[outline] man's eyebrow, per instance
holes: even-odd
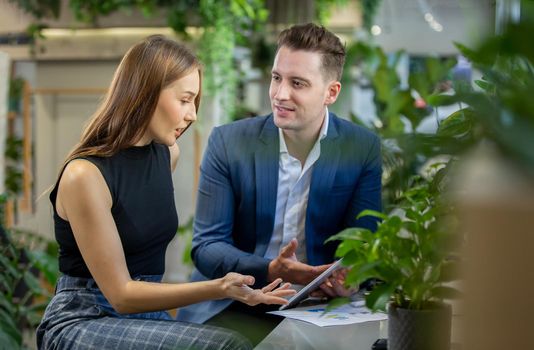
[[[308,84],[311,84],[311,81],[305,78],[298,76],[291,76],[288,78],[292,79],[299,80],[304,82]],[[271,72],[272,74],[281,75],[276,70],[272,70]]]

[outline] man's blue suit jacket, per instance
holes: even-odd
[[[194,225],[192,255],[196,268],[192,276],[193,281],[219,278],[230,272],[253,275],[256,280],[255,287],[262,287],[267,284],[267,273],[270,260],[263,257],[265,253],[273,231],[277,192],[279,165],[279,132],[270,115],[242,120],[215,128],[211,133],[202,163]],[[375,229],[376,219],[367,217],[356,220],[357,213],[365,209],[381,210],[381,165],[380,140],[366,129],[330,114],[327,136],[321,142],[320,157],[314,165],[309,194],[305,225],[306,249],[308,264],[316,265],[332,263],[337,243],[323,244],[326,239],[346,228],[355,226]],[[220,312],[230,304],[232,300],[226,299],[201,303],[180,309],[177,320],[202,323]]]

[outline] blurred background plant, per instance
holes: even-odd
[[[32,348],[33,344],[24,343],[23,339],[31,339],[31,337],[23,337],[25,332],[33,333],[36,326],[40,321],[43,312],[51,297],[51,293],[58,277],[57,243],[46,239],[38,235],[20,230],[5,230],[2,223],[0,225],[0,289],[1,293],[0,302],[0,343],[3,349],[11,349]],[[7,197],[4,193],[0,198],[0,220],[4,221],[3,208]]]
[[[534,88],[534,46],[530,45],[530,38],[534,29],[534,1],[523,1],[521,20],[517,23],[509,23],[503,32],[490,38],[474,50],[458,43],[455,45],[483,74],[482,79],[475,81],[476,87],[463,89],[452,95],[437,94],[429,97],[429,102],[435,106],[443,106],[464,102],[467,106],[450,117],[446,130],[441,131],[459,139],[471,136],[475,141],[485,140],[497,146],[503,156],[513,161],[519,168],[532,174],[534,170],[534,100],[531,95]]]
[[[387,59],[380,49],[359,43],[349,49],[353,59],[363,59],[364,76],[374,88],[378,121],[373,125],[363,123],[357,116],[353,116],[354,121],[367,126],[383,137],[384,150],[386,214],[366,211],[359,214],[378,216],[382,221],[375,233],[361,229],[347,229],[331,239],[342,240],[336,255],[344,258],[345,264],[352,267],[347,280],[350,285],[356,286],[368,278],[378,278],[381,282],[366,298],[367,305],[374,310],[384,310],[387,303],[392,302],[398,306],[414,309],[424,308],[430,301],[457,296],[456,290],[442,284],[454,278],[457,244],[463,242],[463,234],[457,224],[457,216],[452,207],[445,183],[458,180],[448,171],[470,151],[491,143],[498,151],[497,155],[534,183],[534,102],[531,96],[534,86],[534,49],[528,39],[534,29],[534,2],[524,2],[520,21],[508,23],[502,33],[490,37],[474,49],[456,43],[457,48],[484,75],[472,86],[462,81],[453,84],[454,92],[445,95],[437,88],[454,64],[452,60],[439,61],[427,58],[424,70],[410,76],[408,88],[401,88],[394,69],[398,56]],[[439,125],[435,134],[419,134],[416,129],[423,117],[440,107],[456,105],[458,109],[442,121],[436,121]],[[444,167],[425,179],[420,177],[424,166],[436,158],[444,160]],[[417,108],[413,95],[418,95],[422,100],[423,110]],[[347,301],[338,299],[333,305]]]
[[[235,116],[236,93],[239,73],[234,60],[234,52],[237,45],[245,46],[250,44],[255,37],[253,33],[262,32],[268,13],[263,0],[174,0],[170,1],[154,0],[139,1],[135,0],[108,0],[100,1],[68,0],[70,10],[78,21],[97,27],[99,18],[118,12],[130,13],[134,11],[140,11],[147,19],[163,13],[166,17],[168,25],[178,35],[185,40],[195,40],[198,47],[198,53],[204,65],[204,80],[203,93],[208,96],[220,95],[219,100],[225,112],[226,122],[231,121]],[[28,32],[34,39],[43,38],[42,30],[48,27],[45,23],[47,19],[58,19],[62,9],[60,0],[35,1],[19,0],[10,0],[33,16],[36,21],[28,27]],[[202,29],[198,32],[187,31],[193,25]]]
[[[359,66],[358,82],[364,86],[370,86],[374,94],[373,100],[377,117],[371,121],[366,121],[358,115],[351,114],[352,121],[370,129],[381,137],[384,170],[383,183],[383,191],[384,207],[393,208],[400,200],[404,189],[409,187],[411,179],[430,158],[446,153],[450,154],[457,143],[448,141],[452,139],[439,130],[437,133],[419,132],[418,127],[425,118],[437,112],[427,102],[429,96],[438,91],[444,82],[450,79],[450,73],[456,62],[455,58],[442,59],[431,57],[425,58],[419,68],[410,74],[408,82],[403,84],[398,73],[398,64],[404,52],[400,51],[388,55],[379,47],[371,43],[359,41],[347,48],[347,66],[343,79],[347,84],[351,78],[350,66]],[[436,119],[436,123],[442,128],[448,129],[449,122]]]
[[[19,195],[22,189],[22,172],[21,165],[23,141],[13,132],[9,132],[6,139],[5,156],[5,188],[8,195],[13,197]],[[22,93],[25,80],[18,78],[10,80],[9,93],[9,104],[8,108],[10,113],[20,113],[20,102],[22,98]]]
[[[181,238],[183,242],[185,242],[182,255],[182,263],[188,266],[193,267],[193,263],[191,255],[192,244],[193,230],[193,225],[194,219],[192,216],[186,223],[178,227],[177,234]]]

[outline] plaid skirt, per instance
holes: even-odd
[[[129,349],[218,349],[252,349],[251,345],[244,337],[233,331],[222,328],[176,321],[165,311],[131,314],[120,314],[115,311],[101,292],[93,279],[81,278],[64,275],[60,277],[56,289],[56,293],[46,309],[43,319],[37,329],[37,349],[110,349],[114,350]],[[156,282],[161,282],[161,276],[138,276],[137,280]]]

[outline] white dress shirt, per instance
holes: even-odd
[[[299,160],[291,156],[288,152],[283,133],[279,128],[280,151],[279,160],[279,170],[276,209],[273,232],[270,242],[265,254],[266,258],[273,259],[277,257],[281,248],[288,244],[293,238],[297,238],[299,244],[296,252],[297,260],[303,262],[307,262],[306,253],[305,227],[306,215],[311,179],[314,163],[319,159],[321,150],[321,140],[325,138],[327,134],[329,121],[328,109],[326,109],[326,115],[323,122],[320,133],[305,162],[303,167]]]

